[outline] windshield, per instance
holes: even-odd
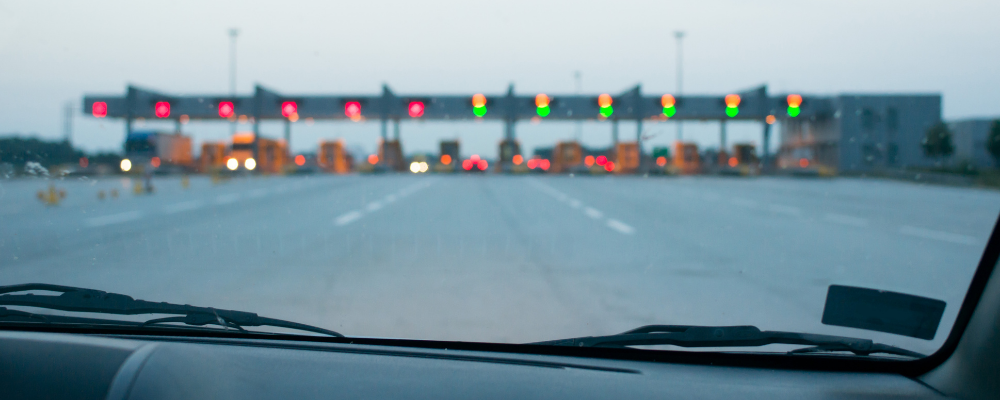
[[[947,338],[1000,211],[1000,111],[989,88],[1000,87],[991,40],[1000,36],[996,2],[943,3],[871,2],[677,4],[653,2],[600,6],[573,2],[470,4],[442,1],[402,4],[300,2],[252,5],[239,2],[174,6],[97,1],[56,6],[26,2],[5,5],[0,17],[0,105],[0,285],[39,283],[96,289],[153,301],[251,312],[354,336],[481,342],[526,343],[623,333],[645,325],[732,326],[865,339],[922,354],[933,354]],[[895,293],[925,306],[907,315],[851,288]],[[732,351],[788,351],[802,344],[735,347]],[[709,351],[670,344],[642,343],[642,349]],[[71,311],[9,306],[41,314],[80,315]]]

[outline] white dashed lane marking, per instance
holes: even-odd
[[[215,204],[222,205],[233,203],[239,200],[243,196],[238,193],[232,193],[230,194],[220,195],[215,198]]]
[[[607,226],[611,228],[624,234],[633,234],[635,231],[635,229],[628,225],[622,222],[615,219],[607,219]]]
[[[120,213],[86,219],[85,222],[88,226],[94,227],[98,227],[121,223],[127,222],[139,219],[144,215],[139,211],[131,211]]]
[[[975,237],[959,234],[916,227],[910,226],[902,226],[899,231],[900,234],[916,237],[941,241],[958,244],[969,245],[979,245],[983,243]]]
[[[845,225],[859,227],[864,227],[868,226],[868,222],[866,219],[850,216],[838,214],[826,214],[824,217],[825,220],[829,222]]]
[[[536,180],[531,180],[530,183],[540,190],[548,194],[559,201],[567,204],[573,209],[581,209],[586,216],[596,220],[600,220],[604,218],[604,214],[600,211],[590,206],[586,206],[579,200],[571,197],[555,189]],[[611,218],[606,218],[606,226],[622,234],[631,234],[635,233],[635,228],[619,220]]]
[[[170,205],[164,207],[164,212],[168,214],[172,214],[187,211],[194,210],[204,206],[204,202],[197,200],[190,200],[192,201],[187,201]]]
[[[396,201],[430,185],[434,181],[427,181],[399,190],[398,192],[388,195],[380,201],[375,201],[368,204],[361,210],[353,210],[339,216],[333,221],[336,226],[345,226],[363,217],[367,214],[373,213],[391,204]]]
[[[360,218],[364,215],[359,211],[352,211],[335,218],[334,222],[337,226],[341,226],[346,225]]]

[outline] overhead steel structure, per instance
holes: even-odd
[[[411,94],[398,95],[384,84],[380,95],[297,95],[280,93],[257,85],[251,96],[215,94],[197,95],[173,95],[128,85],[125,95],[84,95],[83,112],[99,118],[123,118],[126,122],[126,132],[130,133],[135,119],[153,119],[172,120],[179,124],[188,120],[205,120],[228,121],[245,118],[254,125],[254,133],[259,136],[259,123],[265,120],[283,120],[285,124],[285,140],[290,140],[290,123],[300,119],[329,120],[380,121],[382,138],[387,139],[387,122],[393,121],[397,140],[400,121],[410,119],[437,120],[472,120],[479,119],[504,121],[504,139],[515,139],[515,124],[521,120],[606,120],[612,123],[613,140],[618,141],[618,121],[636,121],[636,141],[641,144],[643,122],[649,120],[717,120],[721,122],[720,134],[724,145],[725,122],[730,120],[759,121],[763,123],[764,160],[766,164],[770,125],[777,120],[789,118],[813,118],[834,113],[834,105],[829,97],[806,97],[796,94],[769,96],[766,86],[724,95],[644,95],[640,85],[618,94],[579,95],[516,94],[512,84],[505,93],[460,95]]]

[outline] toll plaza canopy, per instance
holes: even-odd
[[[83,112],[101,118],[189,120],[213,120],[224,121],[244,117],[257,122],[264,120],[296,120],[300,118],[361,121],[368,119],[390,120],[411,119],[454,120],[489,119],[515,122],[522,119],[583,120],[752,120],[759,121],[792,118],[806,118],[832,114],[835,108],[831,97],[792,95],[768,96],[766,86],[723,95],[682,95],[666,94],[644,95],[640,85],[618,94],[574,95],[544,94],[518,95],[511,84],[506,93],[457,95],[412,94],[398,95],[384,85],[380,95],[363,94],[301,95],[279,93],[257,85],[252,96],[215,94],[197,95],[174,95],[128,85],[125,95],[84,95]]]

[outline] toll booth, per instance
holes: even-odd
[[[670,151],[669,147],[658,147],[653,148],[652,154],[652,158],[656,165],[658,169],[662,170],[666,168],[671,158]]]
[[[288,155],[286,143],[282,140],[275,140],[263,138],[259,138],[257,142],[257,169],[262,173],[268,173],[275,174],[283,172],[284,167],[288,164]]]
[[[615,147],[615,164],[614,173],[619,174],[630,174],[634,173],[638,170],[640,163],[640,154],[638,144],[637,142],[619,142]]]
[[[581,145],[577,142],[573,141],[567,142],[558,142],[553,150],[551,165],[551,172],[558,173],[569,172],[581,166],[583,162],[583,150]]]
[[[351,168],[351,164],[343,143],[341,140],[335,141],[321,141],[319,145],[319,151],[317,157],[317,163],[322,170],[328,172],[338,174],[345,174],[350,172]]]
[[[700,159],[697,145],[693,143],[687,143],[677,142],[675,144],[675,148],[673,160],[673,166],[678,174],[694,174],[700,172]]]
[[[733,155],[732,157],[736,159],[738,165],[752,165],[757,164],[758,160],[756,153],[755,145],[748,143],[741,143],[739,144],[734,144],[733,149]]]
[[[500,142],[499,147],[499,162],[496,167],[503,172],[511,172],[515,163],[515,157],[521,155],[519,141],[506,139]]]
[[[448,140],[439,142],[439,153],[437,163],[431,162],[434,167],[434,171],[439,172],[453,172],[457,170],[458,166],[461,162],[460,157],[460,144],[458,140]]]
[[[406,163],[402,151],[400,142],[397,140],[386,140],[381,142],[379,148],[378,160],[386,169],[394,171],[407,171],[409,166]]]
[[[202,144],[199,162],[199,172],[206,173],[219,170],[225,167],[226,159],[226,144],[219,142],[206,142]]]

